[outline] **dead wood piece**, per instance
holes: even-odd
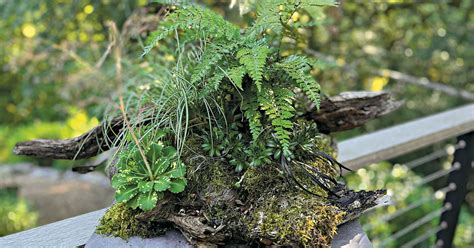
[[[383,92],[346,92],[335,96],[324,99],[321,103],[320,110],[316,111],[314,104],[309,106],[305,115],[307,119],[316,121],[321,132],[326,133],[348,130],[362,125],[370,119],[376,118],[396,110],[403,103],[400,101],[395,101],[389,93]],[[78,137],[64,140],[35,140],[17,143],[14,149],[14,153],[18,155],[33,156],[40,158],[59,159],[65,159],[72,160],[89,158],[95,156],[104,151],[111,149],[116,142],[124,125],[122,117],[116,117],[108,124],[103,124]],[[145,125],[148,123],[144,122],[140,125]]]
[[[310,109],[306,115],[308,119],[315,120],[318,125],[318,129],[323,133],[337,132],[352,129],[362,125],[372,119],[385,115],[394,111],[400,107],[403,103],[403,101],[396,101],[388,92],[374,92],[358,91],[356,92],[344,92],[338,95],[331,97],[326,100],[321,102],[320,110],[318,112]]]
[[[14,148],[13,152],[17,155],[33,156],[38,158],[61,159],[71,160],[84,159],[96,156],[100,153],[111,149],[117,137],[120,133],[123,127],[123,122],[120,117],[115,118],[107,124],[102,124],[79,136],[71,139],[59,140],[53,140],[41,139],[17,143]]]
[[[223,228],[223,226],[218,227],[214,228],[203,223],[201,217],[193,216],[186,216],[170,215],[167,219],[183,232],[185,233],[185,236],[189,236],[193,239],[199,241],[203,241],[207,243],[219,244],[227,238],[224,232],[220,232]]]

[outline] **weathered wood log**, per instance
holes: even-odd
[[[394,111],[400,107],[403,103],[403,101],[396,101],[389,93],[383,92],[376,92],[356,91],[354,92],[344,92],[329,98],[321,103],[319,111],[315,111],[314,107],[307,110],[306,116],[308,119],[315,120],[318,125],[318,129],[323,133],[327,133],[348,130],[358,127],[370,120],[385,115]]]
[[[362,125],[367,121],[394,111],[403,103],[400,101],[395,101],[389,93],[383,92],[345,92],[338,95],[324,99],[321,103],[320,110],[316,111],[315,106],[308,106],[305,118],[316,121],[321,132],[326,133],[341,131],[351,129]],[[122,117],[117,117],[109,122],[105,122],[86,133],[75,138],[62,140],[49,140],[41,139],[17,143],[13,150],[16,155],[34,156],[41,158],[75,160],[89,158],[97,155],[112,148],[116,142],[124,125]]]
[[[33,156],[40,158],[60,159],[73,160],[89,158],[97,155],[112,148],[115,140],[120,133],[123,127],[123,122],[122,118],[118,117],[107,123],[104,123],[79,136],[71,139],[59,140],[54,140],[40,139],[17,143],[14,148],[13,152],[18,155]]]

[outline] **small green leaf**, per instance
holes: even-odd
[[[173,193],[179,193],[183,191],[184,191],[185,187],[187,184],[186,179],[182,178],[178,178],[174,180],[173,180],[170,185],[169,191],[171,191]]]
[[[155,143],[152,143],[154,144],[150,145],[149,149],[146,155],[147,159],[151,161],[152,162],[156,161],[161,155],[162,150],[163,146],[163,145]]]
[[[242,66],[231,68],[228,74],[228,77],[232,82],[235,86],[241,90],[243,90],[242,85],[242,80],[246,72],[244,67]]]
[[[143,159],[141,155],[139,150],[138,149],[134,149],[134,151],[132,157],[135,162],[142,161]]]
[[[127,175],[126,174],[118,173],[114,175],[111,182],[112,187],[117,189],[125,186],[131,184],[127,179],[128,179]]]
[[[135,209],[137,208],[139,204],[138,205],[138,201],[139,195],[135,195],[132,199],[127,202],[127,204],[130,208]]]
[[[145,193],[151,191],[153,188],[154,182],[142,181],[141,180],[138,184],[138,189],[139,187],[140,192]]]
[[[156,131],[154,138],[155,140],[159,140],[166,136],[168,133],[168,131],[166,130],[160,129]]]
[[[165,176],[161,177],[155,181],[154,188],[155,190],[160,192],[163,191],[167,190],[170,187],[171,183],[170,178]]]
[[[170,146],[168,146],[164,148],[162,152],[164,157],[172,158],[177,155],[177,151],[174,147]]]
[[[176,162],[178,163],[174,163],[173,167],[175,167],[167,174],[172,178],[177,178],[184,177],[186,173],[186,168],[184,164],[180,162]]]
[[[144,194],[140,194],[138,198],[138,204],[139,208],[145,211],[148,211],[152,209],[156,206],[158,200],[158,196],[156,192],[151,191],[148,193]]]
[[[136,195],[138,194],[139,190],[137,186],[135,185],[131,185],[133,186],[129,186],[122,189],[117,189],[116,191],[115,198],[117,202],[126,202],[130,200]]]
[[[170,166],[171,165],[170,160],[168,157],[160,157],[156,162],[155,160],[154,167],[154,176],[157,176],[162,174],[166,172]]]

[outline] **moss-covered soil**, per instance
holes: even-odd
[[[238,173],[222,159],[216,158],[211,159],[198,152],[197,148],[183,156],[188,166],[188,185],[185,192],[178,195],[170,194],[150,212],[145,213],[127,208],[124,204],[115,204],[105,215],[96,231],[100,234],[118,236],[126,239],[132,236],[148,237],[162,234],[170,226],[178,227],[193,244],[222,244],[230,242],[248,244],[253,247],[258,246],[273,245],[296,247],[327,247],[336,234],[338,225],[352,218],[373,202],[359,204],[358,194],[351,194],[343,185],[339,186],[338,193],[345,195],[352,195],[348,198],[320,197],[309,194],[292,184],[283,174],[278,164],[262,166],[248,169],[244,172]],[[318,148],[330,154],[335,154],[328,137],[321,137],[318,141]],[[305,161],[324,170],[327,174],[337,177],[339,168],[328,168],[326,163],[322,167],[319,161]],[[315,192],[327,197],[326,191],[312,185],[303,179],[303,184]],[[380,192],[365,192],[373,195],[384,194]]]

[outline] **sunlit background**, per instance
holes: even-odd
[[[104,56],[116,33],[130,38],[121,44],[123,65],[134,64],[146,67],[139,58],[146,32],[141,31],[142,26],[125,28],[127,21],[146,7],[148,0],[70,0],[22,1],[0,0],[0,232],[0,236],[16,232],[108,206],[112,202],[113,192],[107,184],[107,178],[100,172],[80,176],[70,171],[71,166],[85,164],[89,161],[55,161],[14,156],[11,151],[16,142],[40,138],[59,139],[74,137],[83,133],[99,123],[107,106],[113,106],[112,95],[116,88],[113,79],[116,73],[113,58]],[[341,140],[453,108],[468,103],[469,99],[451,95],[437,88],[429,88],[393,78],[394,71],[429,84],[442,85],[453,89],[474,92],[474,3],[469,0],[407,2],[402,0],[378,1],[361,1],[343,1],[338,8],[328,8],[321,15],[318,26],[305,34],[308,40],[294,45],[315,55],[325,66],[314,72],[327,95],[353,90],[390,91],[399,99],[405,100],[404,106],[394,113],[351,131],[334,134]],[[418,218],[426,212],[441,207],[433,203],[411,211],[407,217],[390,220],[380,225],[381,217],[426,196],[444,199],[444,193],[437,190],[442,183],[436,180],[419,186],[419,180],[434,171],[450,166],[454,149],[452,142],[445,142],[387,162],[371,165],[350,175],[346,179],[349,185],[356,189],[369,189],[386,188],[397,204],[368,214],[361,220],[365,230],[374,243],[409,223],[408,219]],[[471,180],[465,206],[462,211],[454,243],[460,247],[474,246],[474,186]],[[237,8],[228,8],[231,1],[206,0],[199,1],[237,23],[244,23]],[[405,165],[414,159],[440,149],[445,150],[448,155],[411,170]],[[303,22],[310,17],[296,13],[292,18]],[[421,229],[411,234],[411,238],[422,233]]]

